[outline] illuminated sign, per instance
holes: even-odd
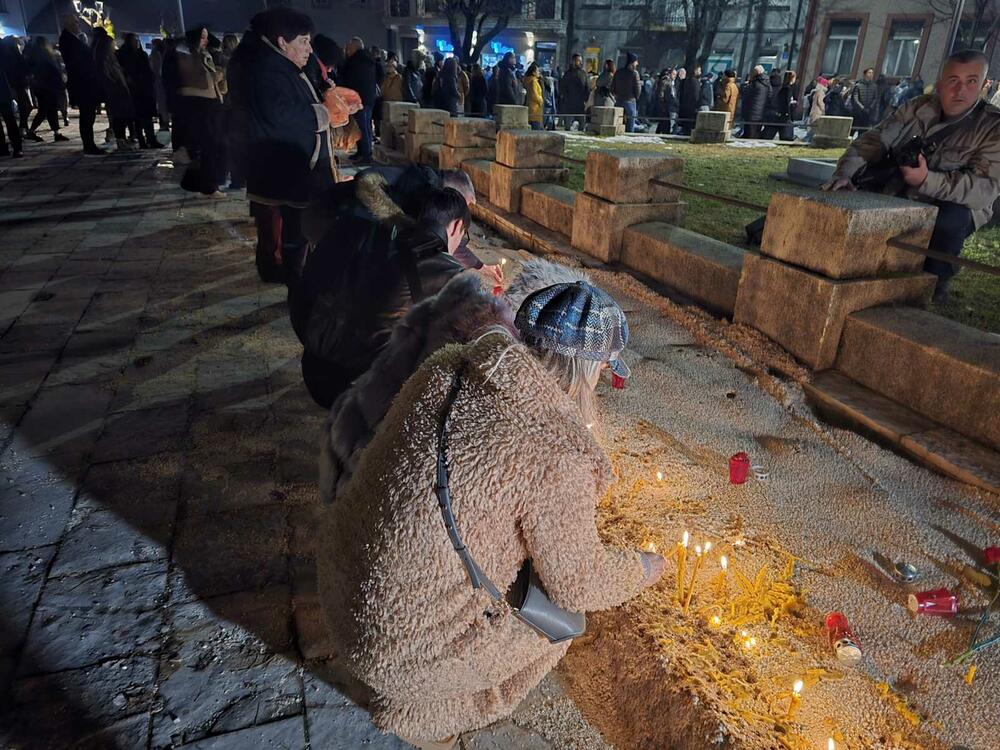
[[[438,39],[435,41],[435,45],[438,51],[442,53],[454,53],[454,48],[453,44],[449,41],[442,39]]]

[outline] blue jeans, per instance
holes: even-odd
[[[365,107],[354,115],[361,132],[361,137],[358,143],[357,150],[357,154],[359,158],[370,159],[372,155],[372,107]]]
[[[637,104],[634,100],[623,102],[622,106],[624,110],[625,126],[626,133],[633,133],[635,130],[635,126],[637,115]]]

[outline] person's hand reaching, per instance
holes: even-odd
[[[485,265],[479,270],[487,280],[496,285],[503,285],[504,277],[502,266],[498,264],[494,265]]]
[[[856,191],[857,189],[850,178],[838,177],[832,177],[820,187],[825,191],[838,191],[843,190],[852,191]]]
[[[644,571],[644,586],[649,587],[655,585],[661,577],[665,568],[665,558],[658,554],[650,552],[641,552]]]

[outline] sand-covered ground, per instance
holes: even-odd
[[[991,594],[961,576],[961,566],[977,565],[981,548],[1000,542],[1000,501],[994,496],[944,478],[857,435],[819,422],[805,402],[799,382],[808,375],[790,357],[754,332],[676,305],[623,274],[590,270],[592,280],[614,294],[628,314],[632,334],[626,356],[634,374],[625,391],[601,387],[605,441],[620,479],[599,507],[599,524],[608,542],[674,553],[685,529],[690,535],[686,569],[689,586],[695,545],[712,544],[701,565],[687,615],[677,600],[677,560],[671,557],[663,581],[622,609],[590,616],[588,634],[574,645],[559,671],[570,696],[611,744],[623,748],[827,748],[831,737],[837,748],[993,748],[1000,707],[1000,646],[959,667],[945,665],[965,648],[979,613]],[[915,617],[905,608],[909,592],[946,586],[959,594],[962,610],[956,618]],[[865,652],[856,667],[839,663],[827,639],[824,618],[831,609],[845,612]],[[743,450],[769,474],[738,487],[728,482],[728,458]],[[921,577],[909,587],[892,579],[884,568],[900,559],[915,565]],[[494,235],[479,238],[480,248],[509,257],[509,275],[523,257]],[[804,682],[799,705],[791,711],[791,691],[797,679]],[[729,573],[721,579],[720,555],[728,557]],[[970,663],[977,666],[971,685],[965,681]],[[1000,612],[993,613],[991,627],[1000,630]]]

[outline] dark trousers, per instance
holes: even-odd
[[[352,382],[361,374],[353,370],[347,370],[334,363],[316,356],[305,350],[301,362],[302,373],[304,382],[310,395],[317,405],[328,411],[338,396],[349,388]]]
[[[19,125],[22,132],[28,129],[28,120],[32,107],[31,101],[27,89],[20,88],[14,90],[14,97],[18,106]]]
[[[190,166],[182,184],[184,188],[208,194],[214,193],[224,183],[226,171],[223,107],[217,100],[199,97],[184,97],[185,127],[198,155],[198,161]]]
[[[79,109],[80,115],[79,124],[81,139],[85,150],[91,151],[98,150],[94,138],[94,125],[96,118],[98,103],[93,103],[84,103],[80,104]]]
[[[366,159],[370,159],[372,155],[372,109],[369,107],[365,107],[357,112],[354,116],[361,132],[361,138],[358,144],[357,156]]]
[[[282,248],[282,218],[279,206],[264,204],[251,201],[250,210],[255,222],[257,234],[256,257],[256,265],[260,279],[267,283],[275,283],[282,280],[283,253]]]
[[[53,133],[57,133],[59,129],[58,94],[52,92],[42,91],[36,91],[36,97],[38,106],[36,114],[30,127],[30,131],[34,132],[43,120],[47,120],[50,127]]]
[[[302,210],[291,206],[282,205],[280,209],[281,219],[281,237],[282,259],[286,283],[292,285],[300,278],[305,259],[307,247],[307,241],[302,232],[301,220]]]
[[[9,102],[0,101],[0,120],[2,120],[2,124],[0,124],[0,154],[5,154],[9,153],[6,137],[4,135],[4,130],[6,127],[7,135],[10,139],[10,147],[14,153],[18,153],[22,151],[22,140],[20,130],[11,103]]]
[[[114,116],[113,114],[109,114],[110,124],[116,140],[125,141],[127,137],[127,129],[130,123],[130,120]]]
[[[934,202],[938,207],[938,214],[929,244],[929,249],[956,257],[960,255],[965,239],[976,230],[970,209],[965,205],[949,202]],[[949,263],[928,257],[924,266],[925,271],[938,275],[938,287],[946,285],[958,271],[958,267]]]

